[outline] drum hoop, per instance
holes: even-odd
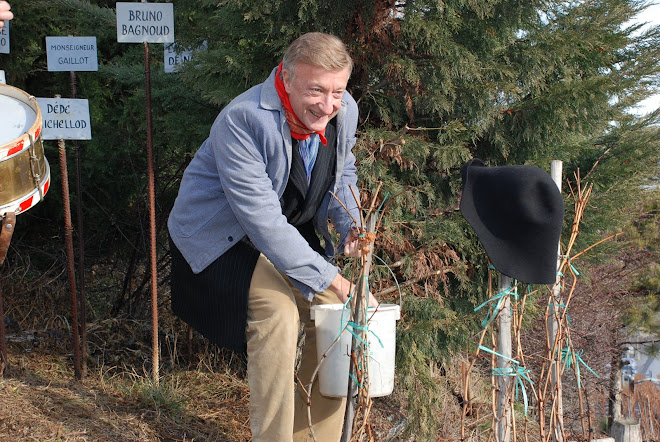
[[[50,168],[47,159],[44,157],[46,169],[45,177],[39,185],[28,193],[15,200],[1,206],[0,207],[0,216],[8,212],[14,212],[17,214],[22,213],[33,207],[44,198],[50,187]]]
[[[18,88],[8,85],[0,84],[0,95],[5,95],[22,102],[30,107],[37,114],[34,122],[28,130],[20,136],[4,144],[0,145],[0,161],[4,160],[31,147],[30,134],[35,141],[40,137],[42,129],[42,115],[39,106],[35,97]]]

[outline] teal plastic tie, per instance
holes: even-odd
[[[376,212],[376,219],[379,215],[380,211],[388,197],[390,193],[391,192],[387,192],[383,199],[383,200],[379,206]]]
[[[573,358],[570,356],[575,356],[576,361],[576,365],[575,367],[578,384],[578,388],[581,388],[581,383],[580,364],[584,365],[586,368],[598,378],[601,377],[592,369],[586,364],[582,358],[583,350],[580,350],[576,352],[573,351],[568,347],[561,350],[561,360],[562,364],[566,364],[566,369],[571,369]]]
[[[478,348],[489,353],[493,354],[497,356],[505,359],[517,365],[521,365],[519,364],[521,363],[516,360],[501,354],[493,350],[479,344]]]
[[[524,407],[524,415],[527,416],[528,412],[528,397],[525,385],[523,381],[524,380],[528,381],[532,386],[534,384],[528,376],[529,370],[520,366],[514,366],[516,367],[496,368],[492,368],[492,376],[506,376],[515,377],[515,396],[517,401],[519,391],[522,392]]]
[[[567,255],[561,255],[560,253],[559,257],[562,258],[566,258],[568,259],[568,263],[575,276],[579,276],[580,274],[570,261],[570,257]]]
[[[573,264],[569,262],[569,265],[573,272],[576,276],[579,276],[580,274],[577,270],[573,265]]]
[[[489,353],[493,354],[510,362],[514,365],[514,367],[498,368],[493,368],[492,371],[493,376],[510,376],[516,378],[516,396],[518,393],[518,387],[522,391],[525,407],[525,416],[527,415],[528,403],[528,399],[526,389],[523,380],[527,381],[532,385],[534,385],[533,381],[529,378],[528,374],[531,372],[520,364],[520,362],[481,345],[479,345],[478,348]]]
[[[358,385],[359,388],[365,388],[364,385],[362,385],[349,371],[349,377],[352,379],[354,383]]]
[[[349,320],[344,315],[350,312],[350,303],[355,292],[352,292],[349,296],[348,300],[343,304],[342,314],[340,320],[340,329],[335,339],[337,339],[345,329],[355,337],[365,348],[368,355],[369,353],[369,343],[363,339],[357,334],[356,330],[363,330],[373,335],[378,341],[381,347],[384,348],[382,341],[373,330],[369,329],[368,325],[364,326],[361,326],[354,322]],[[349,371],[349,376],[360,388],[364,388],[353,375]],[[368,290],[368,276],[364,275],[363,278]],[[365,323],[368,312],[368,307],[365,316]]]
[[[361,343],[366,347],[368,347],[368,343],[363,340],[355,331],[356,329],[359,330],[368,330],[368,328],[366,327],[360,326],[355,323],[351,321],[349,321],[347,325],[348,325],[352,328],[347,327],[346,329]]]
[[[568,308],[568,306],[564,304],[558,303],[548,303],[549,306],[554,306],[564,308]]]
[[[503,303],[506,296],[511,294],[515,296],[517,302],[518,294],[513,292],[514,286],[507,288],[506,290],[495,295],[474,309],[475,312],[479,310],[490,303],[497,301],[496,305],[492,312],[489,312],[485,319],[481,324],[484,328],[498,315]]]

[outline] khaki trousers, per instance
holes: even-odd
[[[341,303],[332,291],[317,294],[312,304],[302,297],[301,293],[261,254],[254,270],[249,291],[247,326],[248,381],[250,390],[250,424],[253,441],[312,441],[313,437],[309,429],[307,409],[307,396],[298,384],[294,373],[299,325],[299,320],[305,324],[306,336],[298,378],[306,389],[317,365],[315,328],[310,316],[310,305]],[[318,391],[318,381],[312,387],[311,411],[314,434],[319,442],[340,441],[345,407],[345,399],[323,397]]]

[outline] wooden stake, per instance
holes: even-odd
[[[341,441],[346,442],[351,440],[358,403],[364,404],[368,411],[369,405],[369,394],[368,363],[369,355],[365,353],[365,348],[362,342],[367,342],[367,321],[366,317],[369,295],[368,277],[371,265],[373,250],[373,244],[369,244],[369,251],[361,257],[362,263],[360,277],[356,289],[356,298],[350,321],[357,325],[352,339],[350,375],[348,386],[347,402]],[[376,213],[371,212],[367,215],[365,233],[371,233],[375,231],[376,219]],[[361,382],[361,389],[356,380]],[[360,340],[356,338],[355,333],[359,336]],[[359,363],[363,366],[358,367]]]
[[[501,371],[501,375],[496,377],[498,382],[497,397],[497,441],[502,442],[506,442],[510,441],[512,420],[511,391],[512,377],[503,374],[508,370],[513,369],[511,362],[512,357],[511,320],[511,308],[510,295],[504,297],[501,309],[498,318],[498,345],[497,350],[503,357],[497,356],[497,366]],[[512,279],[508,276],[500,274],[499,294],[511,288]]]
[[[553,438],[556,442],[563,442],[563,408],[560,363],[561,365],[561,342],[558,347],[556,344],[560,338],[560,325],[558,319],[561,313],[557,310],[561,304],[561,283],[559,274],[557,274],[555,284],[553,288],[553,301],[550,305],[550,312],[548,320],[548,328],[550,336],[550,342],[552,346],[551,372],[552,384],[552,391],[556,393],[556,419],[557,427],[552,430]],[[551,161],[551,176],[561,194],[562,184],[562,161],[556,160]],[[561,247],[558,243],[557,266],[558,271],[561,264]]]

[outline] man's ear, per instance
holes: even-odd
[[[281,73],[282,77],[282,80],[285,87],[285,92],[290,93],[291,84],[292,76],[289,70],[285,70],[283,69]]]

